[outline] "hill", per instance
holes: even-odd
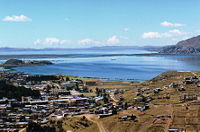
[[[4,64],[9,65],[20,65],[25,64],[24,61],[15,59],[11,59],[7,60]]]
[[[170,54],[200,54],[200,35],[189,39],[178,42],[176,45],[170,46],[165,47],[161,49],[159,53]]]
[[[0,99],[4,98],[2,97],[6,97],[10,99],[11,99],[15,98],[13,99],[21,100],[22,95],[23,96],[26,96],[39,97],[40,95],[39,91],[35,90],[33,90],[23,87],[19,87],[9,84],[8,84],[4,81],[0,81]]]
[[[40,61],[34,61],[36,60],[30,61],[26,61],[15,59],[10,59],[8,60],[3,64],[0,66],[22,66],[37,65],[47,65],[54,64],[52,62],[44,60]]]

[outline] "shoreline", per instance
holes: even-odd
[[[153,53],[139,53],[137,54],[107,54],[93,55],[77,54],[27,54],[11,55],[0,55],[0,58],[4,59],[17,58],[59,58],[57,57],[66,58],[80,58],[95,57],[107,57],[122,56],[150,56],[165,55],[171,55],[169,56],[178,55],[186,55],[199,56],[199,54],[175,54]]]
[[[128,79],[118,79],[104,78],[96,77],[84,76],[82,77],[77,75],[73,75],[59,74],[49,74],[53,76],[54,75],[62,75],[70,77],[77,79],[92,80],[108,81],[117,82],[144,82],[149,80],[142,80]],[[13,67],[12,68],[3,70],[1,69],[0,68],[0,72],[8,72],[21,73],[29,75],[50,75],[48,74],[30,74],[18,71],[17,71],[14,69],[12,69]]]
[[[79,58],[96,57],[106,57],[123,56],[158,56],[167,55],[172,56],[177,54],[169,54],[151,53],[141,53],[139,54],[108,54],[96,55],[88,56],[90,55],[83,56],[79,54],[78,56],[78,53],[75,57],[75,54],[60,54],[62,55],[56,54],[36,54],[18,55],[0,55],[0,59],[2,56],[4,59],[15,58],[19,58],[23,57],[23,59],[28,59],[40,58],[38,59],[45,57],[50,58],[50,57],[54,58],[61,57],[66,58],[64,57],[71,58]],[[114,81],[137,82],[142,82],[147,81],[153,78],[155,77],[153,77],[147,80],[140,80],[132,78],[112,78],[102,77],[104,78],[99,77],[83,76],[72,75],[72,76],[76,76],[77,78],[94,79],[109,81]],[[0,71],[22,72],[14,69],[16,67],[21,67],[38,66],[43,66],[41,65],[10,65],[0,64]],[[45,74],[37,74],[40,75],[48,75],[44,73]],[[54,74],[49,74],[52,75],[56,75]],[[24,74],[28,74],[30,73],[26,73]],[[35,74],[31,74],[29,75],[33,75]],[[69,76],[66,74],[65,74],[65,75]]]

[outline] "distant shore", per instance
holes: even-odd
[[[123,53],[107,52],[109,53],[95,54],[90,53],[86,54],[79,53],[81,54],[51,54],[52,53],[46,54],[33,54],[27,53],[29,54],[9,55],[0,55],[1,62],[0,67],[1,68],[12,70],[13,72],[17,71],[22,72],[29,74],[39,74],[43,75],[48,74],[55,74],[59,73],[67,75],[77,75],[80,77],[93,78],[97,78],[105,80],[129,81],[144,81],[150,79],[156,75],[166,70],[200,70],[196,65],[191,67],[190,67],[193,62],[198,61],[199,57],[187,55],[178,55],[164,54],[143,52],[137,53],[132,54],[132,52]],[[24,65],[26,64],[20,65],[2,65],[5,61],[13,58],[17,59],[21,59],[25,61],[38,60],[48,60],[56,63],[52,66],[42,66],[36,67],[39,65]],[[148,58],[153,58],[159,58],[155,59],[149,61]],[[182,61],[186,66],[182,68]],[[160,61],[165,62],[166,59],[167,63],[159,63]],[[169,67],[173,65],[178,68]],[[94,68],[91,70],[83,70],[85,69],[89,69]],[[118,73],[116,76],[116,72]],[[125,64],[124,60],[125,58]]]
[[[105,78],[93,77],[86,76],[80,77],[82,76],[73,75],[59,74],[51,74],[54,75],[62,75],[66,76],[76,79],[86,80],[84,81],[88,80],[86,81],[101,81],[112,82],[145,82],[141,80],[141,81],[140,80],[130,79],[124,80],[120,79],[118,80],[114,80],[109,78]],[[0,72],[3,71],[7,72],[11,71],[15,71],[12,69],[13,68],[5,70],[1,69],[1,65],[0,68]],[[18,73],[24,73],[22,72],[15,72]],[[24,74],[26,74],[25,72]]]
[[[72,54],[29,54],[13,55],[0,55],[0,58],[6,59],[17,58],[78,58],[93,57],[107,57],[122,56],[147,56],[162,55],[178,55],[176,54],[172,54],[156,53],[140,53],[138,54],[109,54],[93,55],[88,55]],[[181,54],[179,55],[183,55],[185,54]],[[194,54],[190,54],[188,55],[192,55]]]

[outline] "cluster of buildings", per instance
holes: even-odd
[[[0,98],[0,131],[18,131],[26,127],[29,122],[36,122],[39,124],[46,124],[53,118],[59,119],[65,117],[69,117],[77,115],[86,114],[96,114],[101,118],[113,115],[120,111],[131,107],[128,104],[122,101],[117,100],[115,94],[121,91],[114,89],[102,90],[98,89],[98,96],[85,96],[82,94],[86,93],[95,92],[92,90],[87,88],[87,86],[96,86],[98,82],[92,81],[83,81],[79,79],[71,79],[64,75],[29,75],[21,73],[13,73],[5,71],[1,71],[0,74],[0,81],[4,81],[15,86],[20,86],[28,89],[37,90],[41,93],[39,98],[34,98],[30,96],[22,96],[20,100],[3,97]],[[161,88],[139,88],[134,94],[135,98],[134,99],[135,103],[133,108],[139,111],[144,111],[149,109],[149,102],[155,99],[170,99],[170,94],[158,94],[163,91],[169,88],[175,89],[180,92],[180,102],[192,101],[193,100],[198,100],[198,95],[194,93],[190,93],[184,92],[186,89],[188,84],[193,85],[199,87],[200,81],[200,77],[196,76],[192,76],[190,77],[186,77],[183,81],[175,82],[175,81],[168,85],[166,85]],[[172,118],[168,115],[158,115],[154,122],[159,123],[165,119]],[[123,116],[118,119],[124,121],[129,120],[134,122],[137,117],[133,115],[129,116]],[[155,95],[157,96],[150,96]]]
[[[196,117],[197,116],[192,117],[188,116],[190,112],[191,115],[194,114],[198,115],[199,107],[200,101],[200,96],[197,90],[200,86],[200,76],[194,75],[190,76],[188,76],[183,79],[174,81],[168,85],[164,85],[163,87],[159,88],[147,88],[149,87],[140,88],[132,95],[136,96],[134,99],[136,103],[137,103],[135,107],[140,111],[144,111],[144,110],[140,108],[145,108],[145,107],[148,103],[147,99],[153,100],[157,100],[162,99],[166,100],[172,98],[179,99],[175,104],[180,104],[185,108],[183,108],[179,111],[177,110],[178,112],[183,111],[188,111],[187,115],[184,112],[181,116],[173,113],[168,115],[162,114],[164,115],[153,115],[155,116],[152,123],[156,126],[157,125],[161,125],[166,124],[172,120],[177,122],[171,122],[169,125],[168,132],[185,132],[186,128],[173,127],[181,120],[188,120],[193,118],[198,119],[198,116]],[[177,125],[183,126],[187,124],[188,126],[191,125],[191,126],[197,122],[195,122],[191,121],[190,123],[186,122],[180,122],[183,124],[179,124]],[[177,95],[176,97],[167,93],[170,91],[175,91],[173,92]],[[195,110],[197,111],[196,113],[193,111]],[[161,92],[163,91],[168,91],[166,92]],[[164,104],[164,103],[162,104],[167,105],[169,104]],[[190,109],[194,110],[190,111]],[[157,105],[156,103],[153,104]],[[159,104],[158,102],[159,106],[161,103]],[[174,109],[179,109],[177,108],[176,108]],[[193,104],[194,106],[192,107]]]
[[[49,122],[53,118],[57,118],[57,119],[65,117],[83,114],[97,114],[101,117],[109,116],[115,114],[120,110],[124,109],[124,104],[112,103],[110,97],[106,103],[98,103],[105,100],[103,96],[97,96],[89,97],[83,96],[83,93],[88,92],[94,92],[86,87],[89,85],[93,85],[97,83],[93,82],[85,82],[81,80],[75,79],[70,79],[63,75],[29,75],[21,73],[13,73],[2,71],[4,72],[0,72],[0,80],[18,86],[22,86],[26,88],[35,90],[39,90],[41,96],[38,98],[33,98],[30,96],[26,97],[22,96],[20,100],[3,97],[0,100],[0,131],[17,131],[21,129],[26,127],[29,122],[36,122],[40,124],[45,124]]]
[[[195,76],[190,76],[186,77],[181,81],[175,81],[171,83],[168,85],[166,85],[161,88],[156,88],[152,89],[148,88],[142,88],[138,89],[138,91],[134,93],[134,96],[138,96],[135,99],[135,101],[142,102],[146,103],[148,99],[150,102],[149,97],[151,100],[156,99],[170,99],[170,95],[168,94],[157,94],[169,88],[173,88],[174,89],[180,93],[179,100],[180,98],[180,102],[184,102],[189,101],[196,100],[200,99],[197,93],[193,92],[189,92],[189,93],[186,91],[187,87],[187,85],[193,85],[195,87],[200,87],[200,76],[199,76],[193,75]],[[152,96],[154,98],[151,98]],[[157,96],[154,96],[155,95]],[[141,98],[142,97],[144,98]]]

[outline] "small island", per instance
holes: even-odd
[[[17,59],[11,59],[7,60],[4,64],[0,64],[0,66],[5,67],[11,67],[22,66],[26,66],[41,65],[49,65],[54,64],[50,61],[44,60],[41,61],[31,60],[26,61]]]

